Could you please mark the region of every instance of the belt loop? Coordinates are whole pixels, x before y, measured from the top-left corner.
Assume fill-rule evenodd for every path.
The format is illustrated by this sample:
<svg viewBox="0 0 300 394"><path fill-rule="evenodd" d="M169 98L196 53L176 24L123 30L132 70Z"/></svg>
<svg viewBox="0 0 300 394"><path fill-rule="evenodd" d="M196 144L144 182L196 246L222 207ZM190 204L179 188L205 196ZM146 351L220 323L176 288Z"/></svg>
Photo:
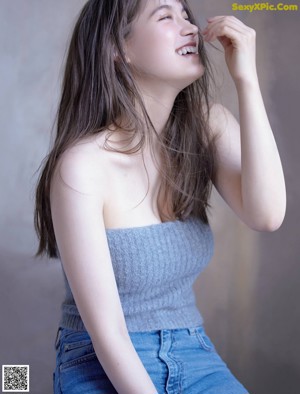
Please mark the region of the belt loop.
<svg viewBox="0 0 300 394"><path fill-rule="evenodd" d="M55 349L58 349L60 343L61 331L61 327L59 327L57 331L55 342Z"/></svg>
<svg viewBox="0 0 300 394"><path fill-rule="evenodd" d="M191 335L195 335L196 328L194 327L190 328L189 326L188 328L189 334Z"/></svg>

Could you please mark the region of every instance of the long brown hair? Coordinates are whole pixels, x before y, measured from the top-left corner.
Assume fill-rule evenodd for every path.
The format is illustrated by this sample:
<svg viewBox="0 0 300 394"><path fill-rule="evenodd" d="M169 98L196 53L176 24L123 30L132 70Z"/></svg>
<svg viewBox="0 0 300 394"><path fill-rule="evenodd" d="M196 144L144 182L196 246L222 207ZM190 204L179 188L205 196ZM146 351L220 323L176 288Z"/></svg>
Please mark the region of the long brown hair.
<svg viewBox="0 0 300 394"><path fill-rule="evenodd" d="M184 89L177 95L170 116L162 133L157 134L152 124L137 88L130 67L127 62L123 50L123 42L130 34L130 25L140 10L142 0L89 0L82 9L74 29L68 51L62 87L62 92L57 115L57 127L55 139L52 149L42 162L43 168L37 183L34 220L35 229L39 238L39 246L35 256L46 255L51 258L58 258L58 253L51 214L50 201L50 186L53 173L58 160L64 151L74 143L85 137L94 135L108 130L111 125L122 128L128 135L130 140L134 139L138 132L142 135L139 141L133 148L123 151L108 147L106 149L130 155L140 150L151 132L160 144L163 164L159 169L162 179L158 195L158 208L162 222L175 219L183 220L192 214L208 223L207 213L208 201L214 176L214 142L209 135L208 119L209 113L209 82L213 80L211 68L206 52L201 34L199 34L199 52L205 71L202 77ZM198 25L186 1L182 2L192 23ZM169 202L170 212L164 213L162 209L162 201ZM118 124L119 119L126 120L126 126ZM137 110L137 104L142 110L142 117Z"/></svg>

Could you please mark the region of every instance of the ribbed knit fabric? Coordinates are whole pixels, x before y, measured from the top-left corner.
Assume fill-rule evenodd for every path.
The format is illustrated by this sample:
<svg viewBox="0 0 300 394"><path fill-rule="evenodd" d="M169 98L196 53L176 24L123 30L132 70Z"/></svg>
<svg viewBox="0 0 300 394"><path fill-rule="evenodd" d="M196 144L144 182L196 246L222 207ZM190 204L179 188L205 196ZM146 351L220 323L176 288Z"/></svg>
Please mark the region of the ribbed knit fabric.
<svg viewBox="0 0 300 394"><path fill-rule="evenodd" d="M106 229L106 233L120 298L127 326L128 332L194 327L203 323L203 319L196 305L195 297L192 286L196 278L209 262L213 251L213 238L210 227L197 218L190 217L184 221L179 220L139 227L112 229ZM66 288L66 296L61 308L62 312L60 326L77 330L86 330L77 308L64 271L63 270Z"/></svg>

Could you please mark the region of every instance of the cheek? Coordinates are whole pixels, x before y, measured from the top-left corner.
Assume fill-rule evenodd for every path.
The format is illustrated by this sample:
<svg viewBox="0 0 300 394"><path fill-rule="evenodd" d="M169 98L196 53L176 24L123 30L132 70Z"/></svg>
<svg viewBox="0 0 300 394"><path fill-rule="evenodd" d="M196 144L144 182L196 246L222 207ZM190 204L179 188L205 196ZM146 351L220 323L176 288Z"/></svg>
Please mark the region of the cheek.
<svg viewBox="0 0 300 394"><path fill-rule="evenodd" d="M133 65L135 66L137 70L144 74L165 78L169 75L170 69L170 55L166 55L165 53L162 53L158 50L152 49L154 50L148 50L144 53L143 57L139 58Z"/></svg>
<svg viewBox="0 0 300 394"><path fill-rule="evenodd" d="M151 49L151 44L150 40L149 35L145 34L146 35L141 35L136 39L134 41L131 46L131 51L130 49L132 60L136 61L147 54Z"/></svg>
<svg viewBox="0 0 300 394"><path fill-rule="evenodd" d="M153 30L149 31L145 30L140 30L130 42L128 46L128 56L131 64L142 71L142 70L151 72L155 72L156 68L161 67L165 65L169 67L173 54L175 57L174 34L170 31Z"/></svg>

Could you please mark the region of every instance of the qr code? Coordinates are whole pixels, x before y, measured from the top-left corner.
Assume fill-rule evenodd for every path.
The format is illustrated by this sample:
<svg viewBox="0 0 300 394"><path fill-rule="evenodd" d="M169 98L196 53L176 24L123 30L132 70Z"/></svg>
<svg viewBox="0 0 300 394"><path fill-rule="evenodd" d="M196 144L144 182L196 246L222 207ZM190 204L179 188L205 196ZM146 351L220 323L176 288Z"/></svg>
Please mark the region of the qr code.
<svg viewBox="0 0 300 394"><path fill-rule="evenodd" d="M2 365L2 392L29 392L29 365Z"/></svg>

